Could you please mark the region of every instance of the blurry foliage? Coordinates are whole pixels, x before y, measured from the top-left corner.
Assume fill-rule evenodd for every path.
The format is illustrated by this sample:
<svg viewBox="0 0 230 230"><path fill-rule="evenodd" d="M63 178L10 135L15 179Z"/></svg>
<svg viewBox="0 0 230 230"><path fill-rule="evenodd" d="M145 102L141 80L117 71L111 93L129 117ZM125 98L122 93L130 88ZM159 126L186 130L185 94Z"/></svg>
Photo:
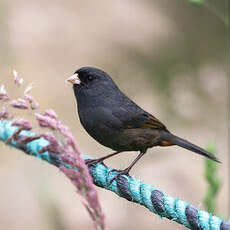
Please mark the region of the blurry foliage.
<svg viewBox="0 0 230 230"><path fill-rule="evenodd" d="M227 3L228 5L228 1L223 1L225 0L220 1L202 0L186 0L189 2L202 5L206 7L211 12L221 20L224 24L229 25L230 23L228 8Z"/></svg>
<svg viewBox="0 0 230 230"><path fill-rule="evenodd" d="M178 117L179 115L173 104L173 98L171 97L173 90L172 85L178 76L185 75L190 77L194 83L191 88L194 94L198 94L200 96L200 100L207 101L207 98L202 84L200 84L200 79L199 72L202 66L216 64L220 66L224 69L227 64L227 52L226 48L227 44L227 40L226 27L224 23L216 17L218 11L218 16L225 17L226 5L226 1L214 1L186 0L184 1L178 1L166 2L170 5L164 9L166 14L175 24L179 33L175 39L169 41L164 47L159 47L157 50L153 40L152 46L151 43L148 51L136 47L119 44L119 46L126 56L128 60L143 71L143 76L146 76L152 84L155 90L158 90L163 102L161 105L166 112L171 117L175 116ZM154 2L146 0L145 3L151 6L158 3ZM193 4L187 4L190 3L199 3L199 5L194 4L194 8L190 6ZM213 14L214 8L218 9Z"/></svg>
<svg viewBox="0 0 230 230"><path fill-rule="evenodd" d="M211 160L206 158L205 161L205 177L208 184L208 188L206 194L204 198L204 203L207 210L209 212L216 214L217 210L216 209L216 198L222 184L220 179L218 176L218 172L219 164ZM214 155L216 155L216 151L215 144L211 142L207 144L206 149L206 150Z"/></svg>
<svg viewBox="0 0 230 230"><path fill-rule="evenodd" d="M189 2L199 4L203 4L204 2L204 0L188 0Z"/></svg>

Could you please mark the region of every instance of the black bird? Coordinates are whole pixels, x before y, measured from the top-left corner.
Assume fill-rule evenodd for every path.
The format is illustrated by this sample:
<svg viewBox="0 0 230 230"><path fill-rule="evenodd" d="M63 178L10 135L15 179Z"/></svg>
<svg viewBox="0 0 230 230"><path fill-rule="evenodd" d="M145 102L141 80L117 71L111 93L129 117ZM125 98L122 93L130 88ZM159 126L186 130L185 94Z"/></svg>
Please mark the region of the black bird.
<svg viewBox="0 0 230 230"><path fill-rule="evenodd" d="M94 160L88 160L85 162L89 165L95 164L103 161L108 158L125 151L141 151L137 157L126 169L118 171L115 177L110 182L117 178L119 175L128 174L130 170L139 159L146 153L147 149L156 146L168 146L177 145L184 148L209 158L218 162L220 161L214 156L198 146L191 143L186 140L174 135L168 130L164 124L155 117L141 108L124 94L120 90L108 74L101 70L93 67L82 67L75 72L74 75L67 79L67 81L72 83L74 92L77 102L78 113L80 118L80 122L88 133L92 137L101 144L116 151L116 152Z"/></svg>

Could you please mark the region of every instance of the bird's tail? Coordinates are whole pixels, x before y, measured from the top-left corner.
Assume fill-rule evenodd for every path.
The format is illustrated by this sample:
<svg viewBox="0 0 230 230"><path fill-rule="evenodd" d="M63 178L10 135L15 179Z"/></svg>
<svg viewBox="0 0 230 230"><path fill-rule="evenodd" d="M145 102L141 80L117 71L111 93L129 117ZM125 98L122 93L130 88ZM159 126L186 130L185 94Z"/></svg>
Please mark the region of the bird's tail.
<svg viewBox="0 0 230 230"><path fill-rule="evenodd" d="M160 143L161 146L165 146L176 145L181 147L199 154L204 156L208 158L217 162L221 163L214 155L210 153L198 146L189 142L186 140L172 134L170 132L162 131L161 140L162 140Z"/></svg>

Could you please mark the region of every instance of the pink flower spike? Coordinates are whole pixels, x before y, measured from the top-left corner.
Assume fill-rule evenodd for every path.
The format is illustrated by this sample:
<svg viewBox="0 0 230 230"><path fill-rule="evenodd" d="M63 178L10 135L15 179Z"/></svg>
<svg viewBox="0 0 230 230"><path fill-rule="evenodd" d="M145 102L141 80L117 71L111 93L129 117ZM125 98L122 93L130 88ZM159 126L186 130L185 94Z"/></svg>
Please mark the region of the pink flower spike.
<svg viewBox="0 0 230 230"><path fill-rule="evenodd" d="M26 130L31 130L32 128L32 127L29 121L28 121L24 119L16 119L12 124L13 126L17 126L19 127L18 130L13 133L13 135L8 138L5 142L7 144L9 144L12 140L19 141L17 140L21 137L19 135L21 131Z"/></svg>
<svg viewBox="0 0 230 230"><path fill-rule="evenodd" d="M14 100L10 102L10 105L15 108L24 109L29 109L29 107L26 101L26 100L19 98L16 100Z"/></svg>
<svg viewBox="0 0 230 230"><path fill-rule="evenodd" d="M23 136L18 139L17 142L19 145L26 144L35 140L39 139L41 137L38 135L34 136Z"/></svg>
<svg viewBox="0 0 230 230"><path fill-rule="evenodd" d="M18 72L15 70L13 70L14 81L15 85L16 83L19 87L23 82L24 81L22 77L21 79L18 75Z"/></svg>
<svg viewBox="0 0 230 230"><path fill-rule="evenodd" d="M9 112L8 111L4 106L0 112L0 120L3 119L7 119L9 115Z"/></svg>
<svg viewBox="0 0 230 230"><path fill-rule="evenodd" d="M44 133L40 135L42 137L50 142L50 144L53 144L58 145L58 142L55 136L51 133Z"/></svg>
<svg viewBox="0 0 230 230"><path fill-rule="evenodd" d="M35 101L32 103L31 104L31 109L34 110L39 109L39 103Z"/></svg>
<svg viewBox="0 0 230 230"><path fill-rule="evenodd" d="M1 85L0 89L0 93L5 95L6 93L5 86L3 85Z"/></svg>
<svg viewBox="0 0 230 230"><path fill-rule="evenodd" d="M35 100L31 95L27 94L24 95L25 98L30 104L31 109L34 110L39 108L39 105L37 101L35 101Z"/></svg>
<svg viewBox="0 0 230 230"><path fill-rule="evenodd" d="M35 117L41 127L44 127L49 128L55 130L57 129L58 123L55 119L49 117L38 113L35 113Z"/></svg>
<svg viewBox="0 0 230 230"><path fill-rule="evenodd" d="M30 93L31 89L32 90L34 83L30 83L26 88L24 92L24 96L25 95L27 94Z"/></svg>
<svg viewBox="0 0 230 230"><path fill-rule="evenodd" d="M44 112L43 114L35 113L35 117L41 127L51 128L49 129L56 130L64 138L63 142L57 142L56 138L51 135L43 134L43 138L48 139L51 144L38 151L41 153L47 151L53 153L60 153L59 155L64 162L70 165L71 168L65 168L64 166L60 166L60 170L68 177L77 189L78 193L84 197L87 202L87 206L90 211L90 215L96 225L95 230L99 225L101 230L105 229L104 224L104 216L98 199L97 194L87 167L83 158L81 158L81 152L77 145L76 141L67 126L63 125L54 111L49 109Z"/></svg>
<svg viewBox="0 0 230 230"><path fill-rule="evenodd" d="M68 164L73 165L74 163L74 161L72 157L67 154L61 154L60 156L63 161ZM65 150L65 147L64 148Z"/></svg>
<svg viewBox="0 0 230 230"><path fill-rule="evenodd" d="M24 119L16 119L12 124L12 125L21 127L23 130L31 130L32 128L32 126L29 121L28 121Z"/></svg>
<svg viewBox="0 0 230 230"><path fill-rule="evenodd" d="M49 116L49 117L54 119L58 119L58 117L54 110L52 109L48 109L42 114L48 116Z"/></svg>
<svg viewBox="0 0 230 230"><path fill-rule="evenodd" d="M43 133L45 134L41 134L40 136L47 140L47 142L48 140L50 144L47 146L41 149L39 152L40 153L47 151L55 153L61 153L62 151L61 147L60 147L56 138L52 133Z"/></svg>
<svg viewBox="0 0 230 230"><path fill-rule="evenodd" d="M0 88L0 100L4 101L8 101L9 99L9 97L5 89L4 85L1 85Z"/></svg>
<svg viewBox="0 0 230 230"><path fill-rule="evenodd" d="M75 186L80 194L83 195L84 187L84 182L82 176L79 171L71 169L67 169L66 167L62 166L59 167L62 172L68 177Z"/></svg>
<svg viewBox="0 0 230 230"><path fill-rule="evenodd" d="M77 149L77 145L75 140L73 136L69 131L66 126L62 126L64 125L58 127L59 130L65 138L67 144L72 146L76 151Z"/></svg>

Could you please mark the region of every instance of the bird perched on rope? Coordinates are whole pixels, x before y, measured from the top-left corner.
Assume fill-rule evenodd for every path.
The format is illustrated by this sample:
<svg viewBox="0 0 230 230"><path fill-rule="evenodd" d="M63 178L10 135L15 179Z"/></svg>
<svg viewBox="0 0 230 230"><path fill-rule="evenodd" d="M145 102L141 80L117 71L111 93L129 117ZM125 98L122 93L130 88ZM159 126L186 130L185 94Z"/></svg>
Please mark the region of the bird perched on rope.
<svg viewBox="0 0 230 230"><path fill-rule="evenodd" d="M184 148L204 156L218 162L220 161L214 156L198 146L191 143L186 140L174 135L168 130L164 124L155 117L141 108L124 94L120 90L108 74L101 70L93 67L82 67L75 72L67 81L73 84L73 88L77 104L78 112L81 123L90 136L91 136L101 144L116 151L113 153L100 158L86 161L86 164L91 165L102 162L106 159L125 151L140 151L139 155L136 158L125 170L119 170L115 177L113 177L110 183L119 176L125 174L127 175L136 162L146 153L147 149L156 146L169 146L176 145Z"/></svg>

